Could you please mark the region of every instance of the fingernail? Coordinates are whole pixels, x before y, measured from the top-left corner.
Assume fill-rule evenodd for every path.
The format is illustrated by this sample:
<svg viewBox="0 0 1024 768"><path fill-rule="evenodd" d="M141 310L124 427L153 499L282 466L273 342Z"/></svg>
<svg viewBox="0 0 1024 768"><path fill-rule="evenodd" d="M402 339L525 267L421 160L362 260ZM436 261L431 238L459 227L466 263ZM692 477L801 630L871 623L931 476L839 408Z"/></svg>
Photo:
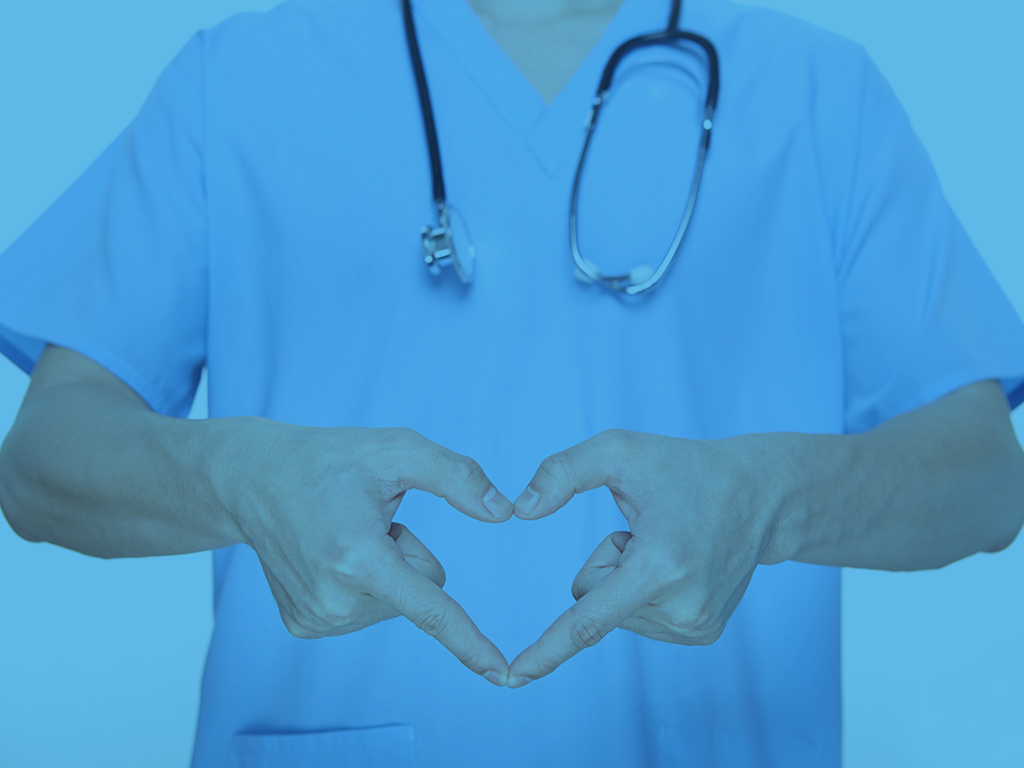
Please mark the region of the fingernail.
<svg viewBox="0 0 1024 768"><path fill-rule="evenodd" d="M508 688L517 688L522 687L533 681L533 678L522 676L509 677L507 684Z"/></svg>
<svg viewBox="0 0 1024 768"><path fill-rule="evenodd" d="M505 497L498 493L493 485L484 497L483 502L484 506L493 517L498 520L505 520L509 515L508 510L511 505Z"/></svg>
<svg viewBox="0 0 1024 768"><path fill-rule="evenodd" d="M491 670L484 672L483 677L498 687L505 687L507 678L507 675Z"/></svg>
<svg viewBox="0 0 1024 768"><path fill-rule="evenodd" d="M523 517L527 517L531 515L537 506L539 499L539 494L528 486L518 498L515 505L518 510L518 516Z"/></svg>

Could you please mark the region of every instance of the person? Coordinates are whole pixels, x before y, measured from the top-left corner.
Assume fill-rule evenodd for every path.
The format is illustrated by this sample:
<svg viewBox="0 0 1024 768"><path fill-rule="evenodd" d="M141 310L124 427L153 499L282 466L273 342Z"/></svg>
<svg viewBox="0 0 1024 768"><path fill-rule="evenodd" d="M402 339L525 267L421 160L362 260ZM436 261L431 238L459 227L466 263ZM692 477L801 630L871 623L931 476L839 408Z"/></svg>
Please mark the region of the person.
<svg viewBox="0 0 1024 768"><path fill-rule="evenodd" d="M718 0L686 0L681 26L713 40L720 56L721 91L699 199L680 253L656 290L629 299L575 279L566 236L568 198L597 81L609 56L625 39L664 28L670 3L658 0L412 2L449 189L473 236L479 262L471 285L424 269L417 231L433 212L431 170L399 3L288 0L267 13L244 13L193 37L163 73L133 123L0 259L0 350L33 378L0 456L0 507L17 534L107 559L213 550L215 626L203 679L193 766L838 766L840 761L839 567L921 570L1008 546L1024 516L1024 458L1008 416L1024 399L1024 327L946 203L928 158L891 88L860 46L783 15ZM701 49L681 43L677 50L637 51L622 63L593 141L579 201L580 248L608 273L660 257L676 229L691 179L709 69ZM204 365L209 372L209 420L186 420Z"/></svg>

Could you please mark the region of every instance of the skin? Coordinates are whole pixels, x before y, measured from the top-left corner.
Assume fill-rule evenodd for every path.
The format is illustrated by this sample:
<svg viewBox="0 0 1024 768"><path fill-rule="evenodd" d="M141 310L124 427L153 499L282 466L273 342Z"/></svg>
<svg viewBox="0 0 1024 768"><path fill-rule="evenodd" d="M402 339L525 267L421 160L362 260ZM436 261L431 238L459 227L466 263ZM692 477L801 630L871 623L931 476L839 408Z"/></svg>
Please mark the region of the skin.
<svg viewBox="0 0 1024 768"><path fill-rule="evenodd" d="M621 5L623 0L520 0L513 2L498 0L467 0L489 33L512 60L546 103L550 105L579 68L602 35Z"/></svg>
<svg viewBox="0 0 1024 768"><path fill-rule="evenodd" d="M286 628L297 638L310 639L349 633L401 615L441 643L474 672L503 687L509 667L504 656L443 589L445 573L440 563L409 529L392 521L406 492L415 488L442 497L459 513L492 525L511 518L512 504L494 488L479 464L407 429L317 428L246 416L196 420L171 418L155 412L129 387L99 364L72 350L48 345L38 361L18 416L0 451L0 507L14 532L28 541L44 541L97 558L139 557L203 551L243 543L256 552Z"/></svg>
<svg viewBox="0 0 1024 768"><path fill-rule="evenodd" d="M590 15L611 18L622 4L623 0L468 0L469 4L478 15L487 16L503 24L534 27L567 18Z"/></svg>
<svg viewBox="0 0 1024 768"><path fill-rule="evenodd" d="M244 495L236 495L230 507L245 541L257 553L287 630L298 638L311 639L348 634L402 615L454 653L466 666L500 687L506 683L508 667L505 657L478 629L462 607L442 590L446 576L438 559L404 526L392 521L407 490L423 490L446 499L453 508L484 523L502 522L511 518L511 503L496 490L479 465L407 429L299 428L265 419L249 432L259 443L273 443L273 452L248 456Z"/></svg>
<svg viewBox="0 0 1024 768"><path fill-rule="evenodd" d="M513 508L470 457L460 456L409 430L317 429L246 417L193 421L161 417L111 373L79 354L49 345L35 369L27 397L0 454L0 507L18 535L101 557L128 557L193 552L245 542L257 553L287 629L298 638L314 638L351 632L403 614L493 684L519 687L548 674L619 627L662 642L696 645L716 642L742 598L756 568L790 559L828 565L899 570L937 568L979 552L996 552L1012 543L1024 521L1024 456L1012 430L1005 398L997 382L978 382L861 435L765 434L709 442L613 429L545 459ZM443 589L444 570L436 559L406 527L391 522L406 490L419 489L443 497L459 512L484 522L537 519L561 511L574 495L607 486L630 530L611 532L582 567L571 587L576 602L510 665ZM602 33L621 2L469 0L474 10L547 101L554 98Z"/></svg>
<svg viewBox="0 0 1024 768"><path fill-rule="evenodd" d="M0 507L14 531L29 541L44 541L97 557L131 557L185 553L244 543L257 553L286 628L300 639L345 634L402 614L440 642L473 671L499 686L520 687L549 673L617 628L676 644L710 644L720 637L757 567L792 560L826 565L898 570L937 568L979 552L1007 548L1024 524L1024 460L999 383L979 382L855 436L771 432L704 441L611 429L545 459L514 506L494 488L479 464L407 429L309 428L258 417L179 420L156 413L116 376L77 352L49 346L40 358L18 417L0 452ZM486 523L538 519L563 510L574 496L604 486L610 490L630 529L611 533L581 568L571 587L575 603L510 664L443 589L445 571L429 550L393 517L406 491L417 488L445 498L456 511Z"/></svg>
<svg viewBox="0 0 1024 768"><path fill-rule="evenodd" d="M721 440L693 440L612 429L545 459L513 507L515 516L532 521L559 512L576 494L607 487L630 529L611 533L583 565L571 586L575 603L511 663L508 686L516 689L550 673L577 653L591 647L617 627L660 641L705 646L719 639L758 566L793 560L824 565L900 570L939 568L976 553L1001 551L1015 539L1024 523L1024 455L1014 433L1006 400L997 381L969 385L937 401L887 421L867 433L847 435L788 433L749 434Z"/></svg>

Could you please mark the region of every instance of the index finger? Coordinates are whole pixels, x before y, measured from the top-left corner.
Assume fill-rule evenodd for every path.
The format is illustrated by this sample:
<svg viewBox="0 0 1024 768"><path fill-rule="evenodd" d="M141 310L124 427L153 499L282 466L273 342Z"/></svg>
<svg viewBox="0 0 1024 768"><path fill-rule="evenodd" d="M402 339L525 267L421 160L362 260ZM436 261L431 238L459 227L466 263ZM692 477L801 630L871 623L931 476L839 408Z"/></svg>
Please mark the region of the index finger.
<svg viewBox="0 0 1024 768"><path fill-rule="evenodd" d="M513 689L548 674L580 651L593 646L619 625L657 597L652 583L626 564L615 568L573 606L556 619L536 642L521 652L513 661L510 669L508 686Z"/></svg>
<svg viewBox="0 0 1024 768"><path fill-rule="evenodd" d="M395 563L395 567L368 580L367 586L371 594L399 611L420 629L440 642L468 668L498 686L505 686L508 673L508 662L497 648L477 627L462 607L438 586L402 558Z"/></svg>

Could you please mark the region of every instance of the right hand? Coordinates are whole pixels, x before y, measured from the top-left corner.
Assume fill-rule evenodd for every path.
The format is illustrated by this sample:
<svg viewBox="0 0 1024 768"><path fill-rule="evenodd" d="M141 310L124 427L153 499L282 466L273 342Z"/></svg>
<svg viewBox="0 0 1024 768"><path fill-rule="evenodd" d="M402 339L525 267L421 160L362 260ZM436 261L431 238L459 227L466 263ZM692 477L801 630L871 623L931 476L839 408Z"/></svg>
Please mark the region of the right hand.
<svg viewBox="0 0 1024 768"><path fill-rule="evenodd" d="M481 633L462 607L442 590L446 574L437 559L405 526L391 522L407 489L417 488L443 498L461 513L485 522L502 522L512 517L512 504L499 492L483 503L493 485L476 462L436 444L410 429L330 428L303 427L257 417L243 437L250 459L239 462L242 482L233 484L242 491L229 508L245 543L256 551L287 630L296 637L311 639L345 634L403 615L450 650L466 666L500 687L506 684L509 666L501 652Z"/></svg>

